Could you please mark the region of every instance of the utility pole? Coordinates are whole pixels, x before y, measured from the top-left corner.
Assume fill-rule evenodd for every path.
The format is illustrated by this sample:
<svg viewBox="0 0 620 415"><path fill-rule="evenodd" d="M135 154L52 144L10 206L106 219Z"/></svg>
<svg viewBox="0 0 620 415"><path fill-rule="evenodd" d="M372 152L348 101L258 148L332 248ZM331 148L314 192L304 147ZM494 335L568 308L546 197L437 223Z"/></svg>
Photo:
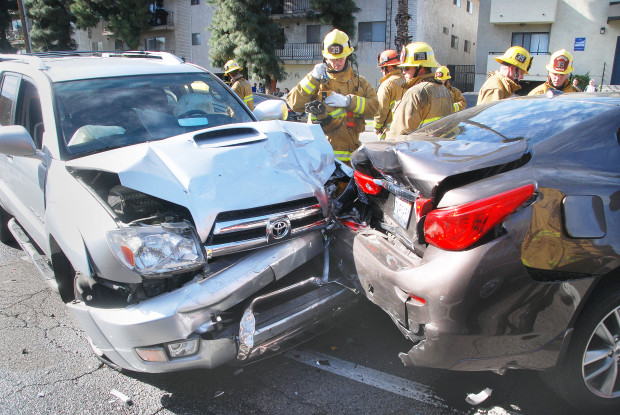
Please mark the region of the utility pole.
<svg viewBox="0 0 620 415"><path fill-rule="evenodd" d="M17 0L18 9L20 17L22 24L22 30L23 32L26 51L27 53L31 53L32 51L27 22L23 0Z"/></svg>
<svg viewBox="0 0 620 415"><path fill-rule="evenodd" d="M601 85L600 89L602 89L602 86L604 82L605 71L606 67L606 62L604 62L602 74L601 81Z"/></svg>

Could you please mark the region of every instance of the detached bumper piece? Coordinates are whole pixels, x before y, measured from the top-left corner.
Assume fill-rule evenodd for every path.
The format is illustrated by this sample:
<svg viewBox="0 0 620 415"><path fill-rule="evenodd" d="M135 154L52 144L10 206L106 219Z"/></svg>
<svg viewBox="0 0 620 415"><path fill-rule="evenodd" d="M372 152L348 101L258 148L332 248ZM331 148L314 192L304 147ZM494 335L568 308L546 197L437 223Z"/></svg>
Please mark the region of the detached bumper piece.
<svg viewBox="0 0 620 415"><path fill-rule="evenodd" d="M352 290L336 282L323 283L321 279L312 277L292 285L257 297L253 300L245 311L241 320L239 331L239 347L237 359L241 361L246 361L270 352L278 351L285 342L289 344L291 340L303 332L312 331L321 327L324 322L332 320L357 300L357 296ZM277 305L270 307L260 307L268 304L273 300L278 300ZM281 303L282 297L297 295Z"/></svg>

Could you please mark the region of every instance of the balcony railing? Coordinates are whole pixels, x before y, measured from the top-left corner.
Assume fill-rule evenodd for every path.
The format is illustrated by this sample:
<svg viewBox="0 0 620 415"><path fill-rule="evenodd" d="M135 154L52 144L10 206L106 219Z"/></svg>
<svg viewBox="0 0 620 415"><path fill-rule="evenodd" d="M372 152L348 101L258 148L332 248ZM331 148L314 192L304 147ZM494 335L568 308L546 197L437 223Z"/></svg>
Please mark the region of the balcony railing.
<svg viewBox="0 0 620 415"><path fill-rule="evenodd" d="M284 49L280 49L276 50L276 55L283 60L307 60L322 59L322 47L321 43L286 43Z"/></svg>
<svg viewBox="0 0 620 415"><path fill-rule="evenodd" d="M278 4L273 6L270 14L282 14L286 15L293 14L303 14L307 13L310 9L310 0L281 0Z"/></svg>

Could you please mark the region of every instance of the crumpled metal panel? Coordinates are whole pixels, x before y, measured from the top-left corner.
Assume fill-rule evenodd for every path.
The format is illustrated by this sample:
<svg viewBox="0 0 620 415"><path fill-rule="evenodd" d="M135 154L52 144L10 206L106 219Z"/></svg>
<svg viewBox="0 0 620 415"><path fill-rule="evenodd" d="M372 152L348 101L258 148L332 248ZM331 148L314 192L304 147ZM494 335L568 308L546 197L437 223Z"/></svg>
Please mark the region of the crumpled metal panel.
<svg viewBox="0 0 620 415"><path fill-rule="evenodd" d="M187 207L193 216L201 241L206 239L218 212L246 209L298 199L314 195L322 204L326 216L327 198L323 186L335 169L333 150L319 126L278 121L263 122L228 125L217 130L236 130L234 146L225 140L193 140L201 131L194 132L163 140L121 148L70 161L66 166L84 169L93 169L117 173L123 186ZM254 137L239 143L239 130L257 130L247 135Z"/></svg>

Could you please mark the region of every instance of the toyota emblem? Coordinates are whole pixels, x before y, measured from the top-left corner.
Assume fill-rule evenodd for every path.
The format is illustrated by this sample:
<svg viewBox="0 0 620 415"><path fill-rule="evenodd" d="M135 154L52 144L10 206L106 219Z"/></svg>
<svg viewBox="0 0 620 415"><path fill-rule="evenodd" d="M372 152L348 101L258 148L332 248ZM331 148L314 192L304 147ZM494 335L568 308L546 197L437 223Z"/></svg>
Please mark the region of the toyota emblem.
<svg viewBox="0 0 620 415"><path fill-rule="evenodd" d="M270 233L273 239L277 240L282 239L288 235L290 228L290 224L288 220L284 219L280 219L275 221L270 224Z"/></svg>

